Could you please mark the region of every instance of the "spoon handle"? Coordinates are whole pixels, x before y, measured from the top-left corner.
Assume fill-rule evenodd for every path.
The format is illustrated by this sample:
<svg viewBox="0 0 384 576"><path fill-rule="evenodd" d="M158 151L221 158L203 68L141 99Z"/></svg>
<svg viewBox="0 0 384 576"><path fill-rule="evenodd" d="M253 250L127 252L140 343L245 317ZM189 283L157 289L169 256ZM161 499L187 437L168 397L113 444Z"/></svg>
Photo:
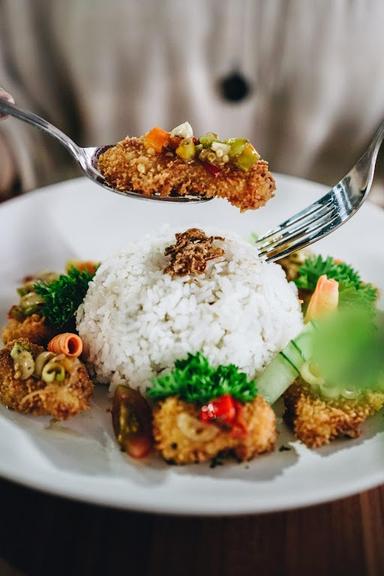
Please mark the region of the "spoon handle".
<svg viewBox="0 0 384 576"><path fill-rule="evenodd" d="M77 160L81 151L75 142L59 129L41 117L34 113L24 111L5 100L0 99L0 111L5 114L9 115L39 128L43 131L49 134L56 139L69 150L69 151Z"/></svg>

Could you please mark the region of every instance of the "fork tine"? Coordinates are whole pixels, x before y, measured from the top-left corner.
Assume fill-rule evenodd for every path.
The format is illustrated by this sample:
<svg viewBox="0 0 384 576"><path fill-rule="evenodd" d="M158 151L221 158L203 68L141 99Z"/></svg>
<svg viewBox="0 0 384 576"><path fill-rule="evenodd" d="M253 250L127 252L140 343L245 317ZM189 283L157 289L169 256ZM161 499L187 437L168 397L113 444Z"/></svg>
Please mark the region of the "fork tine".
<svg viewBox="0 0 384 576"><path fill-rule="evenodd" d="M309 230L305 233L297 236L293 243L284 242L279 246L261 253L258 255L266 257L266 260L272 262L280 259L294 252L303 248L324 237L340 226L347 219L337 211L334 216L329 220L320 224Z"/></svg>
<svg viewBox="0 0 384 576"><path fill-rule="evenodd" d="M304 231L315 222L323 219L332 217L335 209L335 204L329 203L325 208L321 208L316 211L311 212L311 214L286 228L282 228L279 233L271 234L261 243L255 244L259 251L270 250L274 244L279 244L284 240L290 240L295 235Z"/></svg>
<svg viewBox="0 0 384 576"><path fill-rule="evenodd" d="M314 229L326 224L332 220L334 216L338 213L338 206L334 204L328 208L327 212L323 213L319 216L317 212L313 213L312 218L308 220L308 219L303 223L299 222L296 226L292 228L287 232L284 230L277 236L261 246L258 250L260 255L266 254L279 249L283 246L299 237L304 235Z"/></svg>
<svg viewBox="0 0 384 576"><path fill-rule="evenodd" d="M311 216L318 211L326 211L329 206L334 202L334 195L333 190L324 196L296 214L280 224L280 225L268 231L254 243L258 247L263 246L268 239L277 234L281 233L282 230L289 230L290 227Z"/></svg>

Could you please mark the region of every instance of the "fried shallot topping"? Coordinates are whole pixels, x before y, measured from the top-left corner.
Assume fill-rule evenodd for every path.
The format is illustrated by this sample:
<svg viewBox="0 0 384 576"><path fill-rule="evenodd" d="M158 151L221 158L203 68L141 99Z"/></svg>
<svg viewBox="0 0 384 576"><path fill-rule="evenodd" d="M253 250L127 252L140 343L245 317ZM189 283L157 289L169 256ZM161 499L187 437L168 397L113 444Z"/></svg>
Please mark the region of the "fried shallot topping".
<svg viewBox="0 0 384 576"><path fill-rule="evenodd" d="M217 240L224 241L224 238L219 236L207 236L202 230L195 228L191 228L184 232L175 234L176 243L165 248L165 256L170 256L170 262L164 271L172 276L180 276L192 274L202 274L206 269L208 261L220 257L224 255L224 250L213 243Z"/></svg>

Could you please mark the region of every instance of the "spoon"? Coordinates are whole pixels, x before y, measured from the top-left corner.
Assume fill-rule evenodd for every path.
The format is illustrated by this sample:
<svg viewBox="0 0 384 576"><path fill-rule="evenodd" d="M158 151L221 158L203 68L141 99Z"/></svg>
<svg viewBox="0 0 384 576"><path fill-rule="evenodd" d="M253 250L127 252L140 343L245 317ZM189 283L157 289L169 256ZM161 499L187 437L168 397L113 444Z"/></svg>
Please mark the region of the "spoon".
<svg viewBox="0 0 384 576"><path fill-rule="evenodd" d="M27 123L39 128L53 137L57 140L67 149L77 162L86 176L99 185L112 192L131 197L143 200L153 200L167 202L176 202L180 203L193 202L207 202L211 198L203 198L194 195L176 196L165 196L155 195L149 196L132 190L128 191L119 190L110 186L97 168L99 155L113 145L106 145L99 147L88 147L84 148L79 146L69 137L66 134L43 118L34 113L22 110L6 100L0 99L0 111L5 114L12 116Z"/></svg>

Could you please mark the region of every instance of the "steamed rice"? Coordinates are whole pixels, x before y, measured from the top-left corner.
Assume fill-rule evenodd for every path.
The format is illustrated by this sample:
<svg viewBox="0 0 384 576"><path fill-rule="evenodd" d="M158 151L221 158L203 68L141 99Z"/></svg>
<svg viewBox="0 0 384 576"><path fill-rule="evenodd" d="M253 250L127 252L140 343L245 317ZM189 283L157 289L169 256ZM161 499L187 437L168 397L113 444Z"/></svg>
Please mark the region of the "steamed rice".
<svg viewBox="0 0 384 576"><path fill-rule="evenodd" d="M209 262L206 273L193 276L172 277L163 272L168 261L164 254L164 248L174 242L174 234L168 233L129 244L124 251L108 259L99 267L77 316L78 331L89 351L89 358L99 381L110 384L112 391L119 383L125 383L144 392L155 375L173 367L175 360L193 352L202 351L214 365L234 363L252 378L302 329L302 317L295 286L288 283L280 266L261 261L254 247L236 237L226 235L226 240L220 243L226 254L220 259Z"/></svg>

